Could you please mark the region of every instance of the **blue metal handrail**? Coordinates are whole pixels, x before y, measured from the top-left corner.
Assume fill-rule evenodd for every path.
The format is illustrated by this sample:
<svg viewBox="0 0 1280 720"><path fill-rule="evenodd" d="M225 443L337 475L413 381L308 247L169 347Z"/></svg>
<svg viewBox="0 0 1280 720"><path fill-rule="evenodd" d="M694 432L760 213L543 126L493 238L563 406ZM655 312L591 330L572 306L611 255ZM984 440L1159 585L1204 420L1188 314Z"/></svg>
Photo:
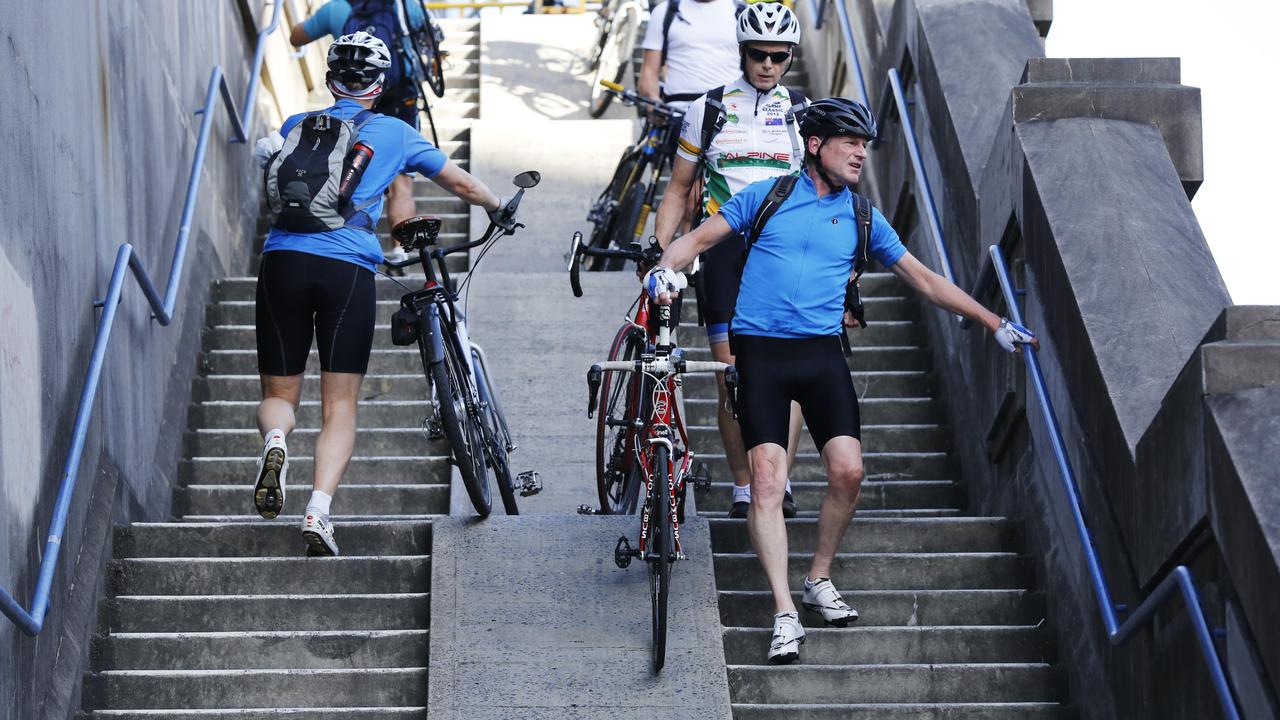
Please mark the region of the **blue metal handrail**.
<svg viewBox="0 0 1280 720"><path fill-rule="evenodd" d="M826 7L829 1L835 6L842 36L845 56L850 58L860 95L860 100L864 106L870 107L870 98L863 78L862 67L857 52L857 48L852 29L851 21L843 0L814 0L816 4L814 30L821 29L823 22Z"/></svg>
<svg viewBox="0 0 1280 720"><path fill-rule="evenodd" d="M91 358L82 389L69 450L65 462L30 611L26 610L6 589L0 587L0 610L26 634L34 636L42 630L49 604L50 595L68 515L112 329L128 268L137 281L152 309L154 318L165 327L172 322L208 140L211 131L214 106L220 93L233 129L232 143L245 143L254 108L254 101L260 81L266 38L278 28L282 3L275 2L269 26L258 33L243 115L239 113L220 64L212 69L203 107L194 112L202 117L184 206L163 300L130 243L119 246L105 300L94 304L104 310L97 326Z"/></svg>
<svg viewBox="0 0 1280 720"><path fill-rule="evenodd" d="M1029 345L1024 345L1022 354L1038 401L1040 405L1059 472L1058 476L1069 502L1076 533L1083 548L1097 603L1102 615L1108 637L1113 646L1124 645L1178 589L1189 613L1198 643L1225 715L1229 720L1238 720L1239 714L1222 666L1216 651L1191 570L1184 565L1177 566L1134 611L1122 625L1118 620L1118 611L1124 610L1126 606L1115 604L1101 566L1089 528L1084 517L1079 489L1038 359L1038 351ZM989 247L990 265L999 284L1012 322L1023 324L1006 262L998 245Z"/></svg>

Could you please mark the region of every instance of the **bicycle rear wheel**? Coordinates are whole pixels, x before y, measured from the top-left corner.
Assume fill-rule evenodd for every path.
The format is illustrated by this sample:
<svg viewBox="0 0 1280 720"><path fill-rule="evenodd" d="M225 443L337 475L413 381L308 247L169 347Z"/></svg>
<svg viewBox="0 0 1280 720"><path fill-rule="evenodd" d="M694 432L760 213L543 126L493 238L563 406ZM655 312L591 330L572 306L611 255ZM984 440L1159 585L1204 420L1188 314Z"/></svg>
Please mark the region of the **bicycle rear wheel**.
<svg viewBox="0 0 1280 720"><path fill-rule="evenodd" d="M612 246L619 248L626 248L643 234L643 226L648 223L644 211L644 204L647 187L644 183L637 181L631 184L623 198L615 216L612 235ZM604 269L614 271L625 268L626 260L618 258L608 258Z"/></svg>
<svg viewBox="0 0 1280 720"><path fill-rule="evenodd" d="M589 246L595 248L609 248L612 239L615 235L621 211L621 202L626 190L642 172L643 157L633 148L629 148L623 155L607 188L597 201L588 219L594 223ZM587 270L592 271L601 271L607 269L620 269L622 261L615 262L604 258L587 258Z"/></svg>
<svg viewBox="0 0 1280 720"><path fill-rule="evenodd" d="M482 406L481 415L484 424L483 431L485 438L485 454L497 484L506 515L519 515L514 482L508 460L506 439L501 420L498 416L498 404L495 400L494 389L483 362L478 353L473 350L473 365L476 375L477 392Z"/></svg>
<svg viewBox="0 0 1280 720"><path fill-rule="evenodd" d="M428 82L426 70L422 62L417 41L414 37L410 35L410 44L407 50L411 74L411 81L414 87L414 93L420 106L419 111L425 113L430 130L433 144L438 148L440 144L437 131L426 94L423 90L423 85Z"/></svg>
<svg viewBox="0 0 1280 720"><path fill-rule="evenodd" d="M655 445L653 455L654 515L651 519L651 549L656 556L650 563L650 574L654 673L660 672L665 663L668 599L670 579L670 564L674 549L673 530L671 521L668 452L664 445Z"/></svg>
<svg viewBox="0 0 1280 720"><path fill-rule="evenodd" d="M593 76L590 94L589 113L593 118L600 118L607 109L614 96L601 86L602 79L620 84L623 80L634 50L639 19L634 5L628 4L620 8L613 18Z"/></svg>
<svg viewBox="0 0 1280 720"><path fill-rule="evenodd" d="M439 403L441 422L465 488L479 517L487 517L492 511L492 500L484 453L485 443L484 432L469 414L466 407L465 382L466 372L449 336L443 338L445 357L440 361L429 364L429 371ZM425 342L420 334L420 346ZM428 357L424 348L423 357Z"/></svg>
<svg viewBox="0 0 1280 720"><path fill-rule="evenodd" d="M640 465L635 456L635 450L641 430L634 425L638 419L641 423L646 416L644 399L648 396L641 391L643 377L637 374L605 371L601 384L601 396L605 401L597 420L596 459L598 497L602 514L631 514L636 512L640 486L643 480ZM639 357L643 348L643 333L632 325L624 325L617 333L610 349L608 360L632 361Z"/></svg>

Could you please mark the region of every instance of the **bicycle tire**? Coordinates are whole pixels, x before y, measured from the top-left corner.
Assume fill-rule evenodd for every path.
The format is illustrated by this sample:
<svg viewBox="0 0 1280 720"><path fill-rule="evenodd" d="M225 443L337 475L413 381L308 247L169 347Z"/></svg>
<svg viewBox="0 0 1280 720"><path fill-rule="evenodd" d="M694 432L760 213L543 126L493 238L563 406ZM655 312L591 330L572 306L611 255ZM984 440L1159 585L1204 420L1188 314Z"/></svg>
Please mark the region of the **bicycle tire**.
<svg viewBox="0 0 1280 720"><path fill-rule="evenodd" d="M650 561L650 575L654 673L660 672L664 666L667 634L667 616L670 579L670 565L674 549L670 507L670 478L667 447L659 444L654 446L653 463L655 514L651 519L651 540L654 544L656 558Z"/></svg>
<svg viewBox="0 0 1280 720"><path fill-rule="evenodd" d="M641 224L641 220L647 187L644 183L634 182L627 190L617 210L611 238L613 247L626 248L643 234L643 227L637 233L637 226ZM619 258L608 258L603 269L612 271L623 270L627 260ZM643 221L647 224L647 218Z"/></svg>
<svg viewBox="0 0 1280 720"><path fill-rule="evenodd" d="M505 513L510 516L519 514L514 481L511 473L504 435L498 413L497 404L494 400L495 392L482 361L474 350L472 355L476 376L477 392L483 407L482 416L484 423L485 444L487 457L503 503Z"/></svg>
<svg viewBox="0 0 1280 720"><path fill-rule="evenodd" d="M630 425L618 424L647 416L641 403L644 393L640 391L643 376L607 371L603 374L600 390L603 405L597 417L596 452L597 490L602 514L624 515L636 513L642 472L633 452L641 431ZM631 361L639 357L643 348L642 332L633 326L624 324L615 336L608 357L609 361L622 360Z"/></svg>
<svg viewBox="0 0 1280 720"><path fill-rule="evenodd" d="M416 39L411 35L409 39L410 43L409 61L413 84L418 103L420 103L419 112L425 114L431 130L432 143L438 148L440 147L438 135L427 97L423 89L423 85L426 81L426 74L425 69L422 65Z"/></svg>
<svg viewBox="0 0 1280 720"><path fill-rule="evenodd" d="M484 437L467 410L461 382L461 360L453 346L452 338L444 336L445 357L438 361L428 362L430 374L439 403L441 424L451 447L451 452L468 495L478 515L483 518L488 516L492 509L492 496L483 455ZM419 338L420 348L426 343L420 332ZM427 355L424 347L423 352L424 359Z"/></svg>
<svg viewBox="0 0 1280 720"><path fill-rule="evenodd" d="M608 186L596 203L608 203L609 207L603 211L603 217L594 225L589 243L589 247L605 249L610 247L611 239L615 233L614 229L618 218L622 196L633 176L639 176L643 157L633 148L629 148L623 155ZM593 272L608 269L609 264L606 258L587 258L586 269Z"/></svg>
<svg viewBox="0 0 1280 720"><path fill-rule="evenodd" d="M424 70L427 83L435 95L442 98L445 91L445 81L443 64L444 56L437 44L434 32L434 22L425 3L422 3L424 15L427 25L420 33L426 51L425 55L428 59L425 64Z"/></svg>
<svg viewBox="0 0 1280 720"><path fill-rule="evenodd" d="M612 94L605 91L601 84L603 80L618 84L622 83L631 61L638 25L638 16L633 5L627 5L620 14L612 19L607 38L594 71L590 92L589 113L592 118L600 118L606 111L613 98Z"/></svg>

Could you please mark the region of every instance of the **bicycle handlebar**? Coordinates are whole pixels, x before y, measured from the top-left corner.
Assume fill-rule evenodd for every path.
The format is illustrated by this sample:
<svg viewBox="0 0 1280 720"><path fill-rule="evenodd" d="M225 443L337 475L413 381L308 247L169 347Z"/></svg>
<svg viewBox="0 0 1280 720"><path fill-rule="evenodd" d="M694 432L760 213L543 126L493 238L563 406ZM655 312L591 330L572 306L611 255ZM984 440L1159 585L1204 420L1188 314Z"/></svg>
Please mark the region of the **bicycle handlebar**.
<svg viewBox="0 0 1280 720"><path fill-rule="evenodd" d="M598 402L598 395L604 372L643 372L668 375L673 374L692 374L723 373L732 415L737 420L737 408L739 377L735 367L726 363L711 361L689 361L669 356L660 356L655 358L630 361L610 361L593 364L589 370L587 379L589 388L588 417L593 418Z"/></svg>
<svg viewBox="0 0 1280 720"><path fill-rule="evenodd" d="M619 99L625 105L644 105L665 116L672 117L683 114L683 113L664 102L638 95L634 91L630 91L620 84L601 79L600 84L609 92Z"/></svg>
<svg viewBox="0 0 1280 720"><path fill-rule="evenodd" d="M580 282L580 274L581 256L586 256L613 259L633 260L640 265L656 263L661 254L661 248L653 240L648 250L640 249L638 243L633 243L631 248L624 249L602 248L597 248L582 244L582 235L581 231L575 231L571 244L569 271L571 287L575 297L582 297L583 293Z"/></svg>

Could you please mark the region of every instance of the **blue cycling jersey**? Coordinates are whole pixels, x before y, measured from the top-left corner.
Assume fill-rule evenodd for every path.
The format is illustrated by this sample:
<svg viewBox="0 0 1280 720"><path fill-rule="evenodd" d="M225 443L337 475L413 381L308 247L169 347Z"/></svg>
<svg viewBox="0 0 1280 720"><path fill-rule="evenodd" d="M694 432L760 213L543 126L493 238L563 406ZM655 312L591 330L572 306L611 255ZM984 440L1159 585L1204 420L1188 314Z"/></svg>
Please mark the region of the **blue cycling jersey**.
<svg viewBox="0 0 1280 720"><path fill-rule="evenodd" d="M329 34L335 39L343 35L342 31L351 13L351 6L347 0L330 0L304 21L303 28L308 38L313 41ZM421 5L414 0L405 0L407 18L410 28L420 28L423 24L423 11Z"/></svg>
<svg viewBox="0 0 1280 720"><path fill-rule="evenodd" d="M845 287L851 275L857 242L856 214L849 189L820 198L808 173L802 172L790 195L769 220L748 257L741 280L732 327L734 333L784 338L798 338L835 335L841 333ZM736 232L745 234L773 185L774 179L765 179L747 186L721 207L719 213ZM893 266L907 250L879 210L873 209L869 254L887 268Z"/></svg>
<svg viewBox="0 0 1280 720"><path fill-rule="evenodd" d="M375 227L383 206L383 193L397 175L406 172L420 172L426 177L434 177L447 163L448 157L402 120L375 113L360 130L358 139L373 148L374 154L352 196L352 203L357 207L364 207L371 220L370 225ZM262 251L291 250L350 262L372 270L384 259L377 236L371 231L354 227L346 227L318 233L293 233L272 227ZM337 117L350 120L363 108L352 99L341 99L325 111ZM297 114L286 120L280 131L285 136L306 114Z"/></svg>

